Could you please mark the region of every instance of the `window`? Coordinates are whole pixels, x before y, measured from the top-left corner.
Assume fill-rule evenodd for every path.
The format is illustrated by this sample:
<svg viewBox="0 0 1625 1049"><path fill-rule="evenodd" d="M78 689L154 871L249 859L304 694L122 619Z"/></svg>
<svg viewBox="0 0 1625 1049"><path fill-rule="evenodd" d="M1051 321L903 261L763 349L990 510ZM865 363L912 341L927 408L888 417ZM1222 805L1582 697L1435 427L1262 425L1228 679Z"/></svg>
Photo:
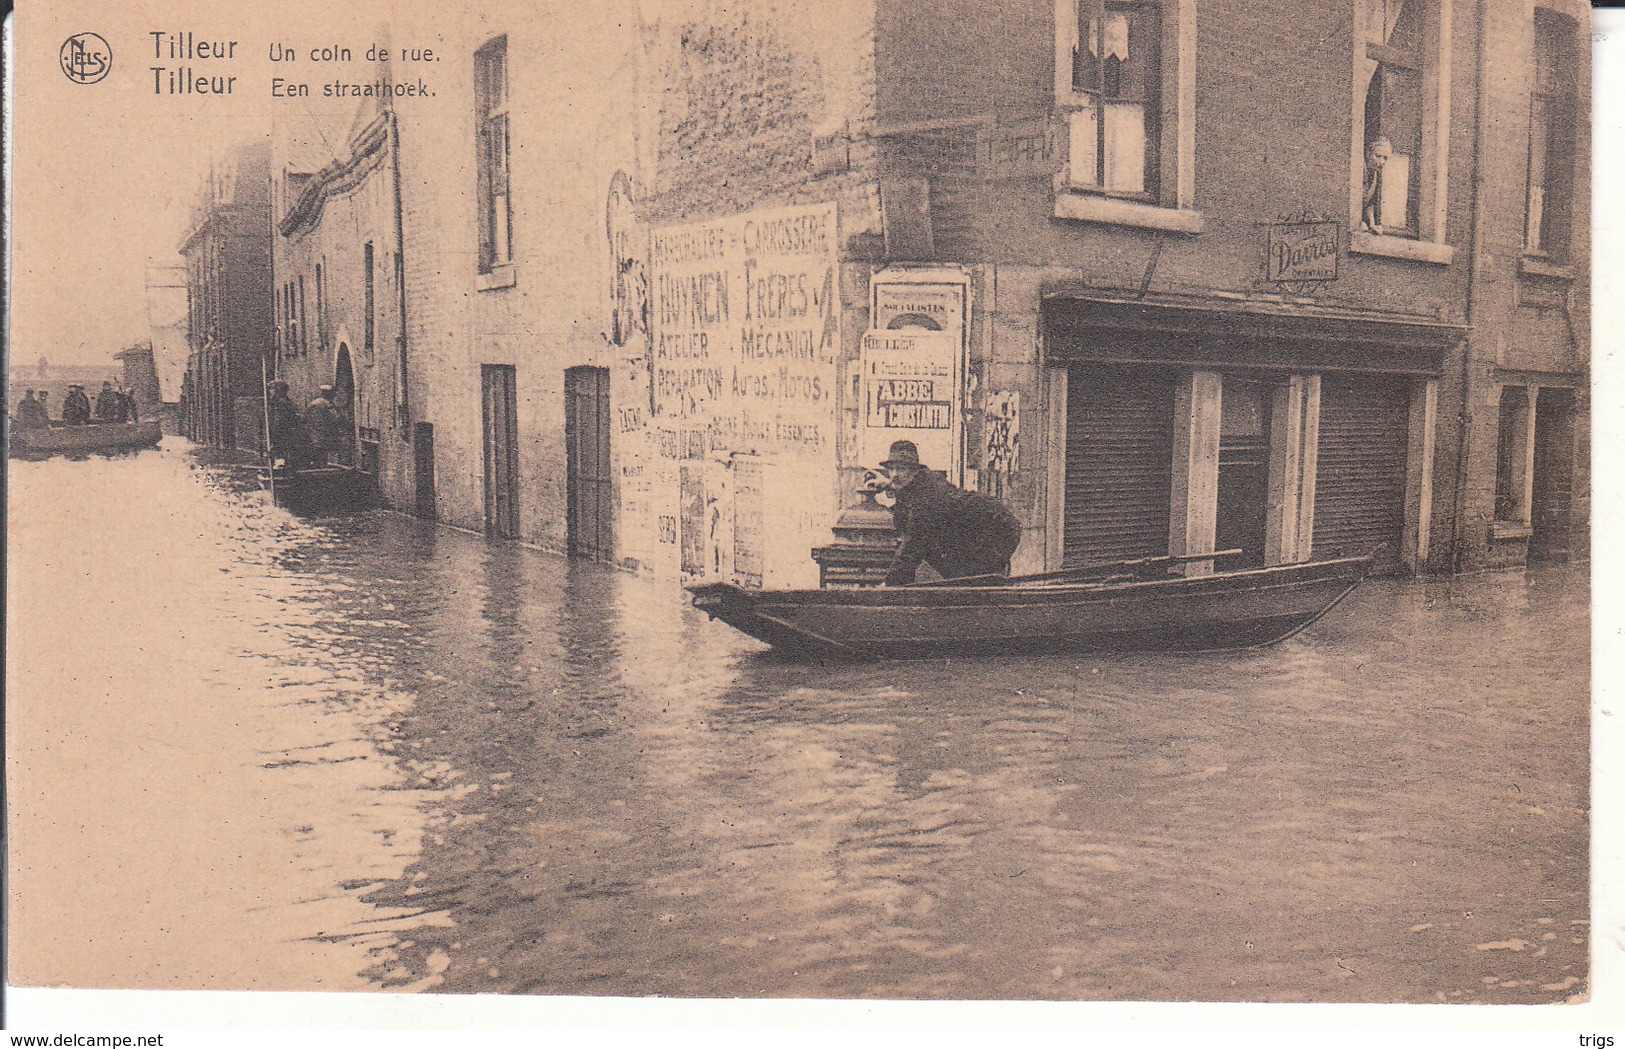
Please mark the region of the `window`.
<svg viewBox="0 0 1625 1049"><path fill-rule="evenodd" d="M364 308L365 312L363 348L367 360L371 360L375 338L375 263L374 246L372 242L368 242L364 245L363 254L364 282Z"/></svg>
<svg viewBox="0 0 1625 1049"><path fill-rule="evenodd" d="M1445 44L1450 0L1355 0L1359 14L1355 60L1355 228L1366 236L1354 238L1353 250L1435 262L1449 262L1450 251L1443 245L1448 133L1448 83L1442 75L1439 57ZM1399 238L1427 243L1408 247L1375 238Z"/></svg>
<svg viewBox="0 0 1625 1049"><path fill-rule="evenodd" d="M1367 59L1375 63L1364 101L1364 151L1366 162L1362 188L1362 225L1371 231L1415 236L1418 229L1421 172L1423 112L1423 34L1419 25L1421 2L1412 0L1388 29L1381 44L1367 43Z"/></svg>
<svg viewBox="0 0 1625 1049"><path fill-rule="evenodd" d="M498 37L475 53L475 69L480 256L480 272L485 273L511 262L512 254L509 184L509 135L506 37Z"/></svg>
<svg viewBox="0 0 1625 1049"><path fill-rule="evenodd" d="M1056 119L1065 162L1057 182L1056 217L1195 233L1202 229L1202 216L1191 208L1194 193L1195 91L1195 0L1056 0Z"/></svg>
<svg viewBox="0 0 1625 1049"><path fill-rule="evenodd" d="M1537 8L1534 19L1534 71L1531 100L1525 251L1532 254L1561 260L1567 256L1578 111L1574 53L1576 26L1572 20L1547 10Z"/></svg>
<svg viewBox="0 0 1625 1049"><path fill-rule="evenodd" d="M1155 199L1159 172L1160 62L1160 21L1158 7L1149 0L1114 2L1083 0L1078 5L1078 26L1071 50L1072 92L1082 103L1069 116L1069 158L1073 186Z"/></svg>
<svg viewBox="0 0 1625 1049"><path fill-rule="evenodd" d="M301 333L298 317L295 288L294 282L290 281L283 286L283 304L284 354L290 358L299 352Z"/></svg>

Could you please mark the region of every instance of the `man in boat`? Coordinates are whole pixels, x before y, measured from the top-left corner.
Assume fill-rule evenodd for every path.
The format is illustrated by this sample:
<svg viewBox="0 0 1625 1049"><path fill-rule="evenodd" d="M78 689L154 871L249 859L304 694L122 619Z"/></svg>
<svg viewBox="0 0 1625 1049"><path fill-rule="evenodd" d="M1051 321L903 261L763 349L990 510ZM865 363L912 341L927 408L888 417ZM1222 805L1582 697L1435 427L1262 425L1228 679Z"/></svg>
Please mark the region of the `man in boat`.
<svg viewBox="0 0 1625 1049"><path fill-rule="evenodd" d="M139 421L139 410L136 398L133 390L120 384L117 391L122 402L126 422L134 423Z"/></svg>
<svg viewBox="0 0 1625 1049"><path fill-rule="evenodd" d="M50 424L50 419L48 403L49 391L45 390L41 390L38 394L37 401L39 408L40 417L44 420L44 425L48 427Z"/></svg>
<svg viewBox="0 0 1625 1049"><path fill-rule="evenodd" d="M270 394L267 401L267 416L271 457L283 459L288 465L298 467L308 462L311 452L310 442L296 405L290 398L288 382L277 380L269 385Z"/></svg>
<svg viewBox="0 0 1625 1049"><path fill-rule="evenodd" d="M89 424L91 418L91 408L89 398L80 384L72 384L65 396L62 411L63 424L73 426Z"/></svg>
<svg viewBox="0 0 1625 1049"><path fill-rule="evenodd" d="M14 417L14 428L20 431L47 428L49 423L42 401L36 400L34 389L26 389L24 398L17 406Z"/></svg>
<svg viewBox="0 0 1625 1049"><path fill-rule="evenodd" d="M332 402L333 387L325 384L320 387L319 395L311 401L305 412L304 423L318 463L324 466L329 460L331 453L341 448L342 422Z"/></svg>
<svg viewBox="0 0 1625 1049"><path fill-rule="evenodd" d="M125 420L124 402L109 380L104 382L95 404L96 422L103 424L122 424Z"/></svg>
<svg viewBox="0 0 1625 1049"><path fill-rule="evenodd" d="M920 564L927 564L945 579L1006 573L1021 536L1021 523L1003 503L991 497L958 489L921 463L916 445L907 440L894 442L882 467L887 471L896 500L893 510L894 526L903 537L886 578L886 585L911 585Z"/></svg>

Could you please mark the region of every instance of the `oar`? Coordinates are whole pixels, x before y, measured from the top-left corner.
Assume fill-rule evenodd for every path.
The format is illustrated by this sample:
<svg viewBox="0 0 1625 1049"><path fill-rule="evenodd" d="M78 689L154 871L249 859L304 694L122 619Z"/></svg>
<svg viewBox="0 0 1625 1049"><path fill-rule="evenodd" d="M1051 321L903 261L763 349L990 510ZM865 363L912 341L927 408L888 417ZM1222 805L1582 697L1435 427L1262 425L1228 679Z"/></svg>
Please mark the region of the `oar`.
<svg viewBox="0 0 1625 1049"><path fill-rule="evenodd" d="M265 357L262 352L261 360L262 384L262 417L266 451L266 473L269 493L274 503L275 497L275 461L271 446L271 434L269 420L269 400L267 367Z"/></svg>
<svg viewBox="0 0 1625 1049"><path fill-rule="evenodd" d="M1043 573L1012 577L997 573L905 584L909 587L918 588L1000 585L1013 585L1063 579L1086 578L1092 575L1108 575L1125 569L1142 567L1157 564L1209 560L1243 555L1244 551L1239 548L1220 551L1182 555L1167 555L1111 562L1101 562Z"/></svg>

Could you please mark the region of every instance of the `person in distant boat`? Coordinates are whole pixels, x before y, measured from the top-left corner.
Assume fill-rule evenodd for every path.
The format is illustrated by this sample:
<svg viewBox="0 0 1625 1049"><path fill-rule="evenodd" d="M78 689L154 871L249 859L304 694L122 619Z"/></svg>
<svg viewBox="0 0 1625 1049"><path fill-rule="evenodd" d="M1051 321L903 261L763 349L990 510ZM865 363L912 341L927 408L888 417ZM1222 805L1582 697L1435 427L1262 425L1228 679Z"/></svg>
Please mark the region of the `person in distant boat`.
<svg viewBox="0 0 1625 1049"><path fill-rule="evenodd" d="M887 471L896 500L893 510L894 526L903 538L884 582L891 586L913 584L918 567L925 563L946 579L993 574L1008 574L1010 561L1019 543L1022 527L1013 512L997 499L957 488L921 463L916 445L907 440L894 442L882 467Z"/></svg>
<svg viewBox="0 0 1625 1049"><path fill-rule="evenodd" d="M124 402L109 380L104 382L95 404L96 422L104 424L122 424L125 420Z"/></svg>
<svg viewBox="0 0 1625 1049"><path fill-rule="evenodd" d="M20 431L46 428L49 424L42 402L36 400L35 392L32 388L25 390L25 397L17 406L13 422L14 428Z"/></svg>
<svg viewBox="0 0 1625 1049"><path fill-rule="evenodd" d="M271 457L282 459L290 465L301 465L309 460L311 449L310 442L297 407L290 397L288 383L278 380L270 384L270 395L267 401L267 414Z"/></svg>
<svg viewBox="0 0 1625 1049"><path fill-rule="evenodd" d="M87 425L91 419L91 407L89 399L82 386L78 384L72 384L65 396L62 411L63 422L68 426Z"/></svg>
<svg viewBox="0 0 1625 1049"><path fill-rule="evenodd" d="M304 424L318 462L324 464L328 462L331 454L341 448L342 430L341 420L332 402L333 388L329 385L321 385L318 396L311 401L305 412Z"/></svg>

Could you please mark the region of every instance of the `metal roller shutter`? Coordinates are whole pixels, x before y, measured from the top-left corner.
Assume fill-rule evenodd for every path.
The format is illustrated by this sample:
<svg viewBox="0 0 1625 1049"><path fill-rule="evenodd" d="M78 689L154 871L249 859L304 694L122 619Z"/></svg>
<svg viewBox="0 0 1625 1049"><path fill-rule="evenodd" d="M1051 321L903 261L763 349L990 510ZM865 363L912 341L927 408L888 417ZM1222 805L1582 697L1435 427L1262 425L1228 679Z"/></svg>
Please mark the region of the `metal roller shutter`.
<svg viewBox="0 0 1625 1049"><path fill-rule="evenodd" d="M1064 564L1164 555L1168 550L1175 377L1163 371L1073 366L1068 377Z"/></svg>
<svg viewBox="0 0 1625 1049"><path fill-rule="evenodd" d="M1407 379L1386 377L1330 378L1323 379L1312 551L1317 558L1339 552L1356 555L1383 545L1376 568L1391 573L1401 566L1406 487L1410 385Z"/></svg>

